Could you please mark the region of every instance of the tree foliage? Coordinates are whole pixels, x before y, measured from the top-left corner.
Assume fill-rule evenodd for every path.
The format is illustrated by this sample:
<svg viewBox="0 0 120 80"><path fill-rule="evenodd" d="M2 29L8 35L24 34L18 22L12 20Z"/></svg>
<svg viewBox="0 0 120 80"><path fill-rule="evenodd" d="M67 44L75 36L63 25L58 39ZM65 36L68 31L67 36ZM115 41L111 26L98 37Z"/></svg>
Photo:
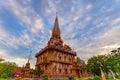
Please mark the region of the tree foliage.
<svg viewBox="0 0 120 80"><path fill-rule="evenodd" d="M102 79L98 76L96 76L92 79L95 80L100 80Z"/></svg>
<svg viewBox="0 0 120 80"><path fill-rule="evenodd" d="M42 71L39 65L37 68L36 74L40 77L44 72L43 69Z"/></svg>
<svg viewBox="0 0 120 80"><path fill-rule="evenodd" d="M75 80L75 79L72 75L71 77L70 75L69 80Z"/></svg>
<svg viewBox="0 0 120 80"><path fill-rule="evenodd" d="M15 68L18 66L14 63L10 62L2 62L4 63L0 63L0 77L2 78L6 78L12 76L13 72L14 74Z"/></svg>
<svg viewBox="0 0 120 80"><path fill-rule="evenodd" d="M120 48L116 49L118 50L112 50L111 53L112 54L110 54L106 56L107 55L102 55L94 56L89 59L88 58L87 67L88 71L94 74L94 75L98 75L99 77L100 73L100 68L99 67L101 66L105 74L108 75L109 71L110 68L114 73L119 73L120 76L120 55L119 57L120 53Z"/></svg>
<svg viewBox="0 0 120 80"><path fill-rule="evenodd" d="M105 69L105 62L103 56L94 56L88 60L87 68L89 72L91 72L95 75L101 76L100 75L100 66L104 67Z"/></svg>
<svg viewBox="0 0 120 80"><path fill-rule="evenodd" d="M43 77L45 78L42 80L49 80L48 76L47 75Z"/></svg>
<svg viewBox="0 0 120 80"><path fill-rule="evenodd" d="M30 69L30 74L31 74L35 75L36 73L37 72L33 69Z"/></svg>

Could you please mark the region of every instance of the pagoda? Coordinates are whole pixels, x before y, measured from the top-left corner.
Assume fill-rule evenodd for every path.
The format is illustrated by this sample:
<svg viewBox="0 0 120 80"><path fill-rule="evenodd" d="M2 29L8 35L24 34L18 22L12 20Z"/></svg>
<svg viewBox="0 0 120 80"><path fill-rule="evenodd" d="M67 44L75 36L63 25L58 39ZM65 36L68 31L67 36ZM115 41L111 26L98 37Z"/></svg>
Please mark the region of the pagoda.
<svg viewBox="0 0 120 80"><path fill-rule="evenodd" d="M30 78L31 77L30 72L30 64L29 59L28 61L25 66L25 67L22 68L22 74L23 72L22 77L25 78Z"/></svg>
<svg viewBox="0 0 120 80"><path fill-rule="evenodd" d="M54 27L55 28L53 28L51 36L46 47L42 49L35 55L36 59L36 66L35 64L36 71L39 65L41 69L42 70L44 71L44 75L46 75L50 78L68 78L69 76L78 77L79 77L79 74L76 74L79 72L76 70L80 70L79 66L77 64L75 59L76 55L76 52L71 49L71 47L65 44L63 44L63 41L60 34L60 30L58 22L58 18L57 15L55 20Z"/></svg>

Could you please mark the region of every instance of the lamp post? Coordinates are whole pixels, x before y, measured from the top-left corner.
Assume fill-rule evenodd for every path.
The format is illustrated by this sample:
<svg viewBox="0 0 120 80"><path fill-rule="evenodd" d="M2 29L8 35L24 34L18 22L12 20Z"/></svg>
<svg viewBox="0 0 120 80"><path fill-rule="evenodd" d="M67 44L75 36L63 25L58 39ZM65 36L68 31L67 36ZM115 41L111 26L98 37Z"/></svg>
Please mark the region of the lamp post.
<svg viewBox="0 0 120 80"><path fill-rule="evenodd" d="M111 75L112 75L113 79L116 79L114 74L111 68L112 67L108 65L107 68L108 68Z"/></svg>

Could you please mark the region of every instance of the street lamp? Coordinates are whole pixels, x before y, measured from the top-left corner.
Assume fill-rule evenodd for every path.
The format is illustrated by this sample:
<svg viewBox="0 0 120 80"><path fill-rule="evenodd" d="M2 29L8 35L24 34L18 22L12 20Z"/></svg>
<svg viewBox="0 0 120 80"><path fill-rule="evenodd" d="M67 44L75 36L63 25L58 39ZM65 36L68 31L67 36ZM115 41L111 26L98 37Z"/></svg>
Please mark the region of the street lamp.
<svg viewBox="0 0 120 80"><path fill-rule="evenodd" d="M109 71L114 79L116 79L114 74L112 70L110 65L109 65L106 67L110 70Z"/></svg>

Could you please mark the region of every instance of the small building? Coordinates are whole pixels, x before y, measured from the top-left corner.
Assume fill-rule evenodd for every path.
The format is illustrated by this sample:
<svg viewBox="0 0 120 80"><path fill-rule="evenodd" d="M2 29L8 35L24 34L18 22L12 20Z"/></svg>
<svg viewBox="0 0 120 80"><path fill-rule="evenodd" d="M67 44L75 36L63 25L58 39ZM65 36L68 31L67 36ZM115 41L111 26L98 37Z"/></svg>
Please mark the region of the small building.
<svg viewBox="0 0 120 80"><path fill-rule="evenodd" d="M15 70L14 77L20 77L21 75L22 68L21 67L17 67Z"/></svg>
<svg viewBox="0 0 120 80"><path fill-rule="evenodd" d="M29 59L28 61L24 67L22 69L22 77L25 78L31 78L30 71L30 64Z"/></svg>

